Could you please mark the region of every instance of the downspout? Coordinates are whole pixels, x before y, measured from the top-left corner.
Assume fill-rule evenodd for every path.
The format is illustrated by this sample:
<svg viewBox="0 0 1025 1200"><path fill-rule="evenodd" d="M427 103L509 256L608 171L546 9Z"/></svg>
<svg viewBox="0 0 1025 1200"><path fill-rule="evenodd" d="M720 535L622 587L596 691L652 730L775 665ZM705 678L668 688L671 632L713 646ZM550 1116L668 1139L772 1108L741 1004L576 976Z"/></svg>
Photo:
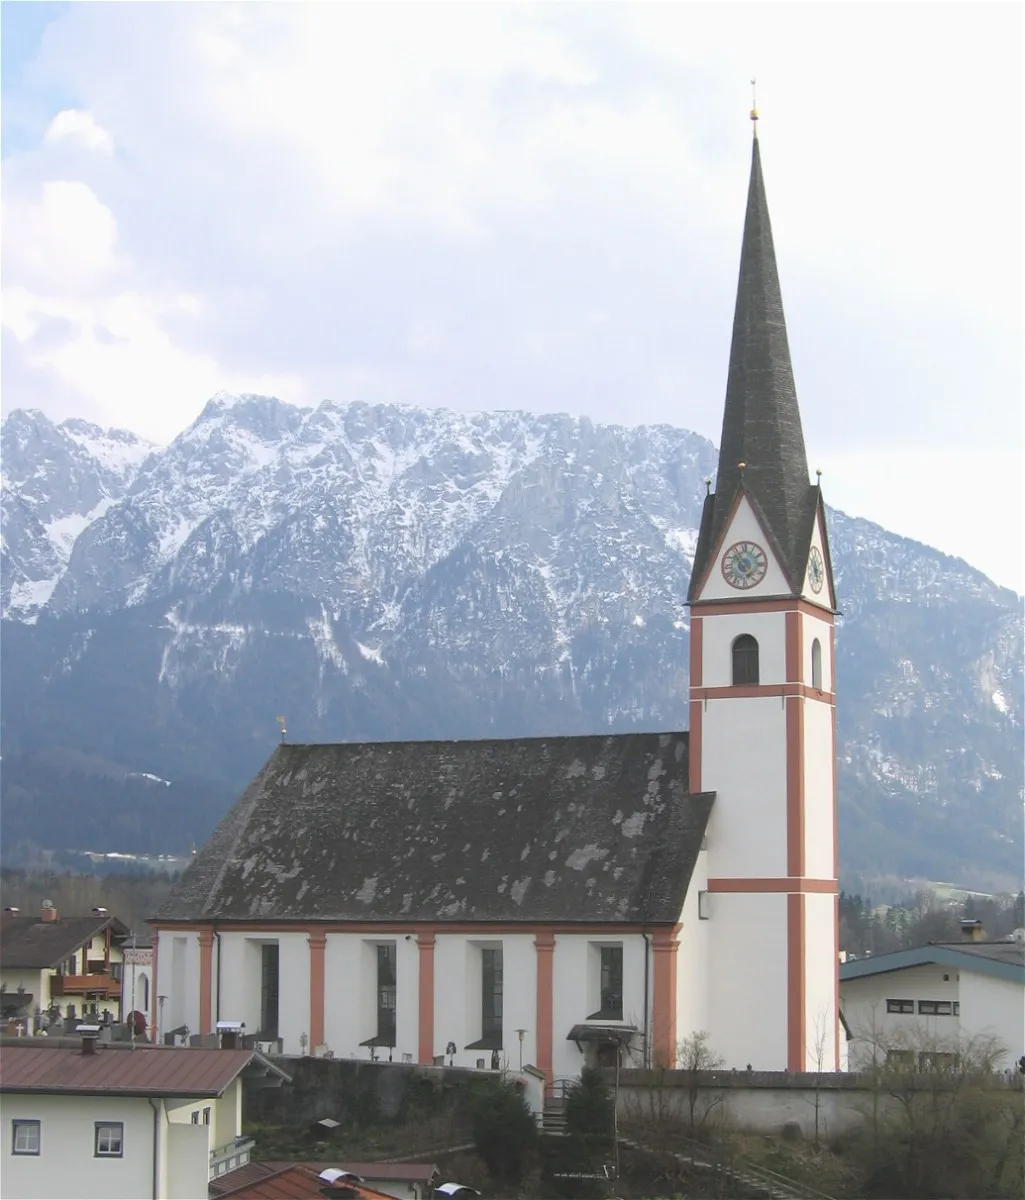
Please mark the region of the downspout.
<svg viewBox="0 0 1025 1200"><path fill-rule="evenodd" d="M153 1200L159 1200L159 1133L161 1109L162 1102L149 1097L149 1103L154 1112L153 1124L152 1173L152 1194Z"/></svg>
<svg viewBox="0 0 1025 1200"><path fill-rule="evenodd" d="M651 943L649 934L645 931L642 935L645 943L644 972L644 1062L645 1068L650 1068L651 1062L649 1031L650 1015L649 992L649 960Z"/></svg>

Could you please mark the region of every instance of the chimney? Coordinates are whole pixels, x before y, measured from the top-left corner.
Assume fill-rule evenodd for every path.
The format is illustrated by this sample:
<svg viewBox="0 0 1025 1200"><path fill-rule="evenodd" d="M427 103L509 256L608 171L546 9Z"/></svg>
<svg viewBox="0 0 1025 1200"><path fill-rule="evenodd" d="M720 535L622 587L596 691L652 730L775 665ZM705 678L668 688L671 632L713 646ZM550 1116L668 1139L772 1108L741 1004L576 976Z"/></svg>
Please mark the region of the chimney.
<svg viewBox="0 0 1025 1200"><path fill-rule="evenodd" d="M216 1026L216 1031L220 1038L220 1049L233 1050L241 1048L242 1031L245 1023L234 1021L217 1021Z"/></svg>
<svg viewBox="0 0 1025 1200"><path fill-rule="evenodd" d="M82 1052L83 1056L91 1056L95 1054L96 1050L96 1046L100 1031L99 1025L81 1025L76 1029L82 1038Z"/></svg>
<svg viewBox="0 0 1025 1200"><path fill-rule="evenodd" d="M59 913L52 901L47 899L43 901L41 913L41 920L44 922L55 922L59 920Z"/></svg>
<svg viewBox="0 0 1025 1200"><path fill-rule="evenodd" d="M981 921L976 919L963 919L960 923L961 934L964 941L978 942L984 940L984 929Z"/></svg>

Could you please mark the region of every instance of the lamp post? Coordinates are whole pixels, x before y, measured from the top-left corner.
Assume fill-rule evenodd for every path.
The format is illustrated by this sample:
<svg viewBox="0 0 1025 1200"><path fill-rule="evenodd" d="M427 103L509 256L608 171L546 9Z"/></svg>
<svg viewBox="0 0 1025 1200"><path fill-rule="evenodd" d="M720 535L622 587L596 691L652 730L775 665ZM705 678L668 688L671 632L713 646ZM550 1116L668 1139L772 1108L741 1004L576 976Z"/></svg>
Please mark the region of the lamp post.
<svg viewBox="0 0 1025 1200"><path fill-rule="evenodd" d="M527 1031L524 1029L517 1029L516 1032L518 1037L519 1047L519 1068L522 1072L523 1064L523 1046L525 1034Z"/></svg>
<svg viewBox="0 0 1025 1200"><path fill-rule="evenodd" d="M164 1004L167 998L166 995L158 995L158 1027L154 1037L154 1044L159 1045L159 1041L163 1028L163 1014Z"/></svg>

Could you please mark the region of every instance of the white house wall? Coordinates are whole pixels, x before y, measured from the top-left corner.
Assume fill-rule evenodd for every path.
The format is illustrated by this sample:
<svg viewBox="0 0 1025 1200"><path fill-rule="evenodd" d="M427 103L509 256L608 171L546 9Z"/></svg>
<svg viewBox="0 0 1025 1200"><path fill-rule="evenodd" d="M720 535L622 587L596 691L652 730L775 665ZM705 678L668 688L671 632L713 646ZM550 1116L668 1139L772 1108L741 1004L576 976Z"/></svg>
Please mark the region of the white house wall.
<svg viewBox="0 0 1025 1200"><path fill-rule="evenodd" d="M0 1121L3 1127L2 1157L3 1195L14 1197L74 1197L83 1200L133 1200L153 1194L154 1113L145 1098L117 1098L4 1094L0 1096ZM95 1124L98 1120L123 1123L123 1157L98 1159L95 1155ZM40 1120L40 1155L12 1155L11 1120Z"/></svg>
<svg viewBox="0 0 1025 1200"><path fill-rule="evenodd" d="M994 1037L1006 1051L996 1064L1000 1069L1013 1068L1025 1051L1025 984L968 971L961 970L959 982L962 1030L969 1037L989 1038Z"/></svg>
<svg viewBox="0 0 1025 1200"><path fill-rule="evenodd" d="M849 1049L852 1070L871 1064L873 1057L884 1059L886 1048L909 1049L944 1041L955 1041L960 1037L962 1016L920 1016L917 1011L918 1000L960 1001L957 968L933 964L923 965L841 982L841 1006L853 1036ZM902 999L915 1001L915 1014L891 1014L886 1011L886 999Z"/></svg>

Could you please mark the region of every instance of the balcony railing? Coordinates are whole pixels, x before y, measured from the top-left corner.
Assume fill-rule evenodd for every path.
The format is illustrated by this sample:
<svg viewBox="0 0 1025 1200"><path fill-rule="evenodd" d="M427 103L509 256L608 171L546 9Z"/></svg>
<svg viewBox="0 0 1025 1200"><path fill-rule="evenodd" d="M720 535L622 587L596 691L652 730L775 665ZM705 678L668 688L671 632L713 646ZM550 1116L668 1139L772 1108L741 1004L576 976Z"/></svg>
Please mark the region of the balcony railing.
<svg viewBox="0 0 1025 1200"><path fill-rule="evenodd" d="M51 996L92 995L107 997L120 994L120 983L109 974L103 973L80 975L58 974L51 976L50 985Z"/></svg>
<svg viewBox="0 0 1025 1200"><path fill-rule="evenodd" d="M238 1136L232 1142L212 1150L210 1156L209 1176L211 1179L234 1170L249 1163L252 1149L255 1145L255 1140L245 1136Z"/></svg>

